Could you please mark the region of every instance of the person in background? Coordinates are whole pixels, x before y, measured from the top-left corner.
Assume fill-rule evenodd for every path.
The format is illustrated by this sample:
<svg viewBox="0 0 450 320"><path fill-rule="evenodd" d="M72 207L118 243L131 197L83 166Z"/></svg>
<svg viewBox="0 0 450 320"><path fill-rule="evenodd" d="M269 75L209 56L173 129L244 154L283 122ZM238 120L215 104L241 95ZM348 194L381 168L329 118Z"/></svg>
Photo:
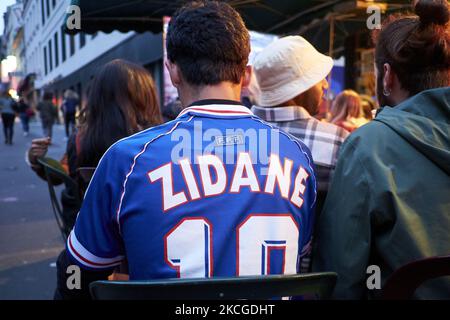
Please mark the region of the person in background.
<svg viewBox="0 0 450 320"><path fill-rule="evenodd" d="M79 106L79 99L77 93L70 89L65 91L64 95L64 99L62 103L61 108L63 115L64 119L65 127L66 138L68 139L75 129L76 117L76 113Z"/></svg>
<svg viewBox="0 0 450 320"><path fill-rule="evenodd" d="M256 100L260 93L258 83L255 74L252 69L253 68L249 68L251 73L250 81L248 85L242 89L241 98L242 103L248 108L251 109L252 106L256 104Z"/></svg>
<svg viewBox="0 0 450 320"><path fill-rule="evenodd" d="M37 110L39 111L42 124L43 131L44 137L50 138L50 144L53 132L53 126L58 116L58 111L56 107L52 102L53 96L52 92L44 92L43 99L37 106Z"/></svg>
<svg viewBox="0 0 450 320"><path fill-rule="evenodd" d="M373 98L368 95L363 94L361 95L360 95L362 103L362 108L363 116L368 122L372 120L375 116L377 109L378 108L376 103Z"/></svg>
<svg viewBox="0 0 450 320"><path fill-rule="evenodd" d="M351 132L363 125L369 121L363 116L362 101L359 95L355 91L351 90L345 90L338 94L333 102L330 109L330 117L329 122L337 125Z"/></svg>
<svg viewBox="0 0 450 320"><path fill-rule="evenodd" d="M178 96L177 97L177 98L166 105L164 107L162 113L164 122L166 122L174 120L183 109L183 107L180 100Z"/></svg>
<svg viewBox="0 0 450 320"><path fill-rule="evenodd" d="M420 0L415 3L415 15L405 15L391 16L384 22L380 31L374 34L375 44L375 71L377 79L377 95L382 109L374 120L354 132L343 145L324 209L319 217L316 235L317 239L312 271L334 271L339 275L333 297L340 299L356 299L373 298L379 296L380 290L369 290L366 285L368 266L375 265L381 269L381 289L389 276L402 266L415 260L436 256L448 255L450 251L450 99L450 43L449 20L450 14L448 2L443 0ZM418 299L448 299L450 295L450 279L444 277L425 282L413 295Z"/></svg>
<svg viewBox="0 0 450 320"><path fill-rule="evenodd" d="M253 69L257 79L260 93L256 96L258 105L251 108L254 114L264 120L276 125L299 139L307 145L311 151L316 169L318 188L317 213L321 210L335 165L340 147L348 135L346 130L333 124L322 122L314 118L324 97L324 92L328 87L327 76L333 67L333 59L320 53L305 39L299 36L289 36L275 41L258 54L254 62Z"/></svg>
<svg viewBox="0 0 450 320"><path fill-rule="evenodd" d="M31 109L29 106L25 101L23 98L20 98L18 103L17 106L17 111L18 111L21 122L22 123L23 133L25 137L29 135L30 126L29 128L30 114Z"/></svg>
<svg viewBox="0 0 450 320"><path fill-rule="evenodd" d="M84 181L78 174L77 169L81 167L96 167L104 152L115 142L120 139L147 128L160 124L162 121L154 82L149 73L143 68L130 62L122 60L114 60L101 67L92 81L89 92L87 104L81 115L79 128L72 134L67 143L66 151L61 162L67 174L79 183L81 190L63 190L63 204L64 216L67 217L68 232L72 229L79 207L73 206L68 199L73 192L83 193L87 187L88 181ZM36 160L46 155L50 141L49 137L42 139L34 139L28 153L28 159L32 169L43 179L45 179L43 168ZM115 79L115 81L108 81L108 79Z"/></svg>
<svg viewBox="0 0 450 320"><path fill-rule="evenodd" d="M12 99L7 90L5 90L1 93L0 100L0 109L3 126L3 128L5 139L5 145L12 145L13 143L14 127L14 123L16 115L16 111L17 107L15 101Z"/></svg>

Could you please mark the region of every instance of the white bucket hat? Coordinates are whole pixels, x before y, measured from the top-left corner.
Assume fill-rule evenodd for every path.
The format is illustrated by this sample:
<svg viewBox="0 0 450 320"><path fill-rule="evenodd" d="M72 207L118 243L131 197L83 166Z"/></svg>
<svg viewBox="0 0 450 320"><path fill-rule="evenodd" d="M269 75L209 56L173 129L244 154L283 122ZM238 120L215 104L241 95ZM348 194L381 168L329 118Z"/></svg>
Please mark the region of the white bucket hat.
<svg viewBox="0 0 450 320"><path fill-rule="evenodd" d="M257 99L257 103L261 106L277 106L293 98L306 91L324 79L330 72L333 66L333 60L328 56L324 55L319 52L306 40L300 36L288 36L275 41L263 50L256 58L254 62L253 67L260 89L260 93Z"/></svg>

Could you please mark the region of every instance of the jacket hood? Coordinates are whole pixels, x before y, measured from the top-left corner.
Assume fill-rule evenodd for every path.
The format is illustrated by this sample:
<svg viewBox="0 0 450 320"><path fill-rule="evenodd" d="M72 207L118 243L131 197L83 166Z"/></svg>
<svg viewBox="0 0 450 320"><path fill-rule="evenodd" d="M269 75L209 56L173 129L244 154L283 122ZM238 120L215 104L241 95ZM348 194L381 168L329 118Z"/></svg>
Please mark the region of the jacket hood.
<svg viewBox="0 0 450 320"><path fill-rule="evenodd" d="M395 107L384 107L382 111L378 114L374 121L378 121L383 123L392 129L406 141L446 173L450 175L450 87L446 87L424 91L406 100Z"/></svg>

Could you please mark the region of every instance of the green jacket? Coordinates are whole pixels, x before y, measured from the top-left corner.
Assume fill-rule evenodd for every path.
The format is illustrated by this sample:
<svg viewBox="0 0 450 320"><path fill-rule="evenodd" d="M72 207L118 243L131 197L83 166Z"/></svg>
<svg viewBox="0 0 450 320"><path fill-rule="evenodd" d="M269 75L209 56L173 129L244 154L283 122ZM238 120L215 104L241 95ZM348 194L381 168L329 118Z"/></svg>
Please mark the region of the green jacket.
<svg viewBox="0 0 450 320"><path fill-rule="evenodd" d="M381 290L367 291L366 281L369 276L366 272L368 265L378 265L381 269L381 286L392 272L401 266L414 260L433 256L450 254L450 87L424 91L410 98L394 108L386 107L378 114L375 120L355 131L342 146L332 183L322 213L318 218L313 263L313 271L334 271L338 273L338 281L334 293L336 299L358 299L377 296ZM420 287L415 294L415 298L450 298L450 281L447 276L446 280L434 280Z"/></svg>

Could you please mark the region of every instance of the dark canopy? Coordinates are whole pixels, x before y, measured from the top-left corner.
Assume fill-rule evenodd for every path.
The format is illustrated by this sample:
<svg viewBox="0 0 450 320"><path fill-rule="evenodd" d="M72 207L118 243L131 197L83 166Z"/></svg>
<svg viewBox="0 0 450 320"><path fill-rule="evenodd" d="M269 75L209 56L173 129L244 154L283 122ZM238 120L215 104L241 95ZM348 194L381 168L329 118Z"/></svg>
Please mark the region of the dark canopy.
<svg viewBox="0 0 450 320"><path fill-rule="evenodd" d="M88 33L94 33L98 31L109 32L116 30L125 32L132 30L140 32L148 31L157 32L162 31L161 17L172 15L176 9L188 1L184 0L107 0L103 1L81 0L72 0L72 4L80 6L82 17L82 31ZM301 18L306 16L308 12L312 14L330 10L338 1L328 1L318 0L314 1L302 0L229 0L228 2L240 12L246 22L248 28L255 31L275 33L285 33L293 23L298 23ZM299 13L304 13L296 18Z"/></svg>
<svg viewBox="0 0 450 320"><path fill-rule="evenodd" d="M368 31L366 27L367 14L366 9L372 2L357 0L344 1L336 0L222 0L226 1L238 10L245 20L247 27L251 30L282 35L291 34L302 34L322 51L328 51L330 35L330 22L333 18L334 30L334 47L339 48L342 44L342 39L349 34L359 30ZM106 0L102 1L82 0L72 0L72 4L81 7L81 30L67 31L71 33L77 32L94 33L99 31L110 32L117 30L123 32L134 31L141 32L150 31L156 33L162 32L162 17L172 15L177 8L184 4L188 0ZM375 2L385 7L387 12L408 6L411 1L407 0L395 0L393 1Z"/></svg>

